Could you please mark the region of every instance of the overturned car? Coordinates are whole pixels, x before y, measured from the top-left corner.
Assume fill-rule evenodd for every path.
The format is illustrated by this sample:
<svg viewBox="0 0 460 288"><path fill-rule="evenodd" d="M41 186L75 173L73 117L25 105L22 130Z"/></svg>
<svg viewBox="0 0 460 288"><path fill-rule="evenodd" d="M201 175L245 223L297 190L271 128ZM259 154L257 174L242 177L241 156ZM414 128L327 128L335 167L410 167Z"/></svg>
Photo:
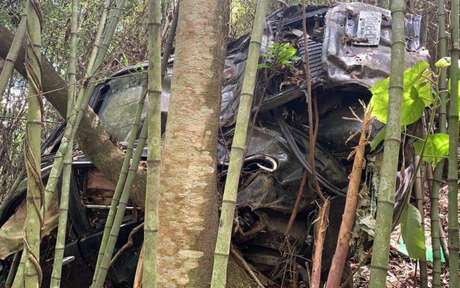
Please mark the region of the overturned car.
<svg viewBox="0 0 460 288"><path fill-rule="evenodd" d="M362 114L360 101L368 102L370 98L369 88L378 80L388 76L390 64L391 15L388 10L361 3L342 3L332 7L310 6L303 12L301 6L292 6L278 10L267 17L262 49L263 63L270 63L259 70L253 106L253 116L238 196L233 243L244 258L264 279L269 287L283 287L291 281L308 282L308 272L305 263L310 261L313 243L313 227L317 212L317 195L312 187L305 185L299 208L299 214L288 235L290 246L286 248L285 233L303 174L311 169L306 156L309 152L305 89L306 85L302 59L308 54L311 84L319 123L315 156L318 181L332 202L330 221L324 252L323 269L327 271L335 245L351 166L348 156L356 142L349 138L361 129L361 122L344 120L353 116L352 111ZM67 287L89 287L104 226L114 187L77 148L74 153L68 236L66 245L63 278ZM90 104L111 136L121 145L125 145L130 129L133 124L136 107L146 85L145 63L116 72L110 79L98 85ZM233 135L249 41L248 35L228 43L223 83L218 147L219 183L223 184L226 174L231 140ZM140 225L143 220L142 211L133 204L128 207L118 241L108 277L112 287L131 287L142 240ZM0 283L6 280L9 271L22 247L22 225L25 215L25 187L20 187L14 194L8 195L0 208ZM429 57L421 42L421 17L407 14L406 67ZM49 282L53 254L56 220L44 222L41 263L43 268L45 285ZM43 144L42 173L45 181L63 133L62 125ZM173 58L167 74L163 80L162 107L162 122L166 124ZM276 53L273 48L282 43L295 50L295 57L289 58L289 65L276 65ZM365 173L368 187L373 187L372 172ZM304 42L303 18L306 18L308 41ZM373 133L378 132L382 125L374 120Z"/></svg>

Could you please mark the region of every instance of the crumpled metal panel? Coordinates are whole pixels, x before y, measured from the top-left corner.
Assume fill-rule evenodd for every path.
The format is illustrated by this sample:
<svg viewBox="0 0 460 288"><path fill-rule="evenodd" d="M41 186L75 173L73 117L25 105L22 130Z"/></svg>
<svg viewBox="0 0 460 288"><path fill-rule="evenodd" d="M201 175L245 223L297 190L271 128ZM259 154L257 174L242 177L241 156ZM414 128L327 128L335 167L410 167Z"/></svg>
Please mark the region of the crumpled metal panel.
<svg viewBox="0 0 460 288"><path fill-rule="evenodd" d="M372 86L376 81L389 76L391 55L391 15L390 11L379 7L357 2L351 3L341 3L330 9L326 15L323 52L323 60L328 79L327 83L331 86L336 86L348 84L357 84L367 87ZM421 17L417 15L407 15L405 24L408 37L406 39L406 56L405 63L407 68L422 60L428 60L429 56L428 51L422 47L420 41ZM378 36L369 31L379 25L381 30ZM376 15L381 15L381 23L378 23ZM378 46L373 42L378 37Z"/></svg>
<svg viewBox="0 0 460 288"><path fill-rule="evenodd" d="M277 162L275 171L268 171L260 167L250 170L255 175L238 191L237 207L249 207L254 210L263 208L288 214L291 212L294 205L301 179L304 172L304 168L289 149L287 141L284 138L275 128L269 127L254 127L247 146L247 151L243 171L248 171L249 164L254 164L247 160L256 155L262 155L272 159ZM347 182L347 176L342 166L327 152L320 147L316 148L316 164L317 172L320 173L333 184L342 188ZM316 192L305 187L304 196L299 207L301 211L309 206L316 197ZM299 141L305 139L304 135L296 135ZM259 160L259 164L264 165L264 162Z"/></svg>

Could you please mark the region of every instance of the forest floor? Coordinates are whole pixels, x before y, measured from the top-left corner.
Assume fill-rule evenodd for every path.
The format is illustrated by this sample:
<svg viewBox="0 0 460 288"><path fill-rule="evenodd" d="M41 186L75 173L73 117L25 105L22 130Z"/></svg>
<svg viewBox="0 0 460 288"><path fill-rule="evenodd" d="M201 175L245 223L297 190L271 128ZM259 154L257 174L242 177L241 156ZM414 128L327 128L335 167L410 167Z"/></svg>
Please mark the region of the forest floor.
<svg viewBox="0 0 460 288"><path fill-rule="evenodd" d="M401 237L399 225L393 232L391 236L390 261L388 274L387 275L387 288L398 288L421 287L419 275L420 275L420 271L416 261L409 258L400 243ZM369 265L362 265L360 268L358 263L352 263L352 268L359 267L357 272L354 276L354 287L364 288L368 287L370 273L370 269ZM426 192L425 196L424 211L425 236L427 250L431 249L430 218L430 213L429 196ZM447 186L444 186L440 191L440 213L441 223L444 231L447 231L447 213L448 209L447 198ZM442 269L442 287L448 287L448 279L447 266L443 262ZM432 267L431 262L428 262L428 287L431 287L432 273Z"/></svg>

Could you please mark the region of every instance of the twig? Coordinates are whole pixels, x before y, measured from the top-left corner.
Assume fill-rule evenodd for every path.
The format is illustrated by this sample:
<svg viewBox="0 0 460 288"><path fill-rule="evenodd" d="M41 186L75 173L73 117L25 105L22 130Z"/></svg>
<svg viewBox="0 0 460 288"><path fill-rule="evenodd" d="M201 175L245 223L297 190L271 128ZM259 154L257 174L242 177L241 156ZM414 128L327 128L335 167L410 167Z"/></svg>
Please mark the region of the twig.
<svg viewBox="0 0 460 288"><path fill-rule="evenodd" d="M128 249L133 246L133 235L143 228L144 224L145 223L140 223L140 224L132 229L128 236L128 238L127 242L123 245L121 249L117 251L117 252L112 259L109 265L109 267L112 266L121 255L124 252Z"/></svg>
<svg viewBox="0 0 460 288"><path fill-rule="evenodd" d="M265 287L258 278L255 274L253 270L249 265L244 259L236 250L232 245L230 249L231 254L236 257L237 260L241 263L243 267L253 279L257 284L260 288L265 288Z"/></svg>
<svg viewBox="0 0 460 288"><path fill-rule="evenodd" d="M310 287L313 288L319 288L321 281L321 267L323 248L325 236L327 229L328 225L328 221L330 202L327 198L326 200L320 208L319 211L319 215L316 223L314 249L311 278L311 282Z"/></svg>

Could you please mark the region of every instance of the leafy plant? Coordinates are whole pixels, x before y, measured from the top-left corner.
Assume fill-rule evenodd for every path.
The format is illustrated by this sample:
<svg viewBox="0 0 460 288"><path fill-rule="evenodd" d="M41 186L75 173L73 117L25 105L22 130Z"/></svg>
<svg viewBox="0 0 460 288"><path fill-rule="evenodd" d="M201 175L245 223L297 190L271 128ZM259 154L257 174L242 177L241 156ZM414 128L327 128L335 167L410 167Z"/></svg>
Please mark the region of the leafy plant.
<svg viewBox="0 0 460 288"><path fill-rule="evenodd" d="M422 148L423 150L422 160L423 160L429 163L434 167L444 158L447 158L449 149L449 135L445 133L434 133L436 134L431 134L427 136L425 145L424 150L423 147L424 140L419 140L414 143L414 147L416 152L419 157L422 153Z"/></svg>
<svg viewBox="0 0 460 288"><path fill-rule="evenodd" d="M432 75L428 62L422 61L414 65L413 67L406 69L404 73L403 98L401 110L401 125L405 126L416 122L422 115L425 108L431 105L433 101L432 90L432 85L430 78ZM370 103L372 110L372 114L376 119L385 124L387 123L388 107L388 101L389 97L388 93L389 87L389 78L387 78L376 82L371 89L372 97Z"/></svg>
<svg viewBox="0 0 460 288"><path fill-rule="evenodd" d="M421 216L419 210L414 206L408 203L404 209L401 218L401 232L403 239L406 244L407 250L410 257L416 259L421 260L425 260L426 256L426 252L425 237L423 228L421 222Z"/></svg>
<svg viewBox="0 0 460 288"><path fill-rule="evenodd" d="M301 58L296 55L298 50L289 43L275 43L268 48L266 53L261 55L264 60L264 63L259 64L257 68L278 69L291 69L295 66L292 65Z"/></svg>

